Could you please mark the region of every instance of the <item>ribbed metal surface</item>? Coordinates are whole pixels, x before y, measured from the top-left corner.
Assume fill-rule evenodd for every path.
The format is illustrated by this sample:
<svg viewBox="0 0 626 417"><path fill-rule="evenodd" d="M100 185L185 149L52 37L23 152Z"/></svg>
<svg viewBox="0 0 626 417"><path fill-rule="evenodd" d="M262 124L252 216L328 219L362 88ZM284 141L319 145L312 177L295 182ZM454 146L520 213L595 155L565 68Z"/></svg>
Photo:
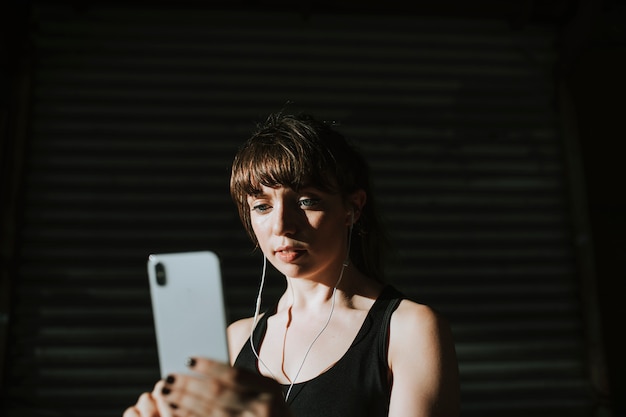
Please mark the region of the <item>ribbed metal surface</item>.
<svg viewBox="0 0 626 417"><path fill-rule="evenodd" d="M423 19L414 17L316 16L307 21L294 14L146 8L93 8L80 12L59 7L37 7L35 15L36 72L21 265L16 290L10 385L6 415L117 416L142 391L150 389L157 372L145 263L150 252L215 249L222 258L230 319L251 314L261 263L243 232L228 194L229 166L235 150L256 122L289 101L328 120L335 120L371 161L379 201L394 247L388 277L408 294L441 310L452 323L460 361L464 416L589 416L593 403L587 375L576 272L573 261L560 138L555 127L551 78L553 33L536 27L514 32L504 22ZM273 275L264 299L269 301L283 287L280 278Z"/></svg>

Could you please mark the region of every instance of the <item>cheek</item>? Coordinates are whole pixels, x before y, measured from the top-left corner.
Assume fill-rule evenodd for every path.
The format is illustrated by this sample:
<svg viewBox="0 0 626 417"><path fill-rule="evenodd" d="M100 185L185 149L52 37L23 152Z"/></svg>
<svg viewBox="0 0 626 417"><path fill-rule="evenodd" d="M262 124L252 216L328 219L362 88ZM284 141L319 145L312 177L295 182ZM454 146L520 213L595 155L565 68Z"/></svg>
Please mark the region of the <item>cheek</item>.
<svg viewBox="0 0 626 417"><path fill-rule="evenodd" d="M252 230L257 238L258 241L262 239L269 234L271 234L272 228L271 216L268 215L264 216L252 216L250 222Z"/></svg>
<svg viewBox="0 0 626 417"><path fill-rule="evenodd" d="M326 213L320 212L316 212L316 213L308 217L309 224L311 228L327 236L330 234L338 234L343 233L346 227L345 218L338 216L330 215Z"/></svg>
<svg viewBox="0 0 626 417"><path fill-rule="evenodd" d="M262 232L262 228L260 225L259 219L257 218L252 217L250 220L250 223L252 230L257 237L258 237L261 232Z"/></svg>

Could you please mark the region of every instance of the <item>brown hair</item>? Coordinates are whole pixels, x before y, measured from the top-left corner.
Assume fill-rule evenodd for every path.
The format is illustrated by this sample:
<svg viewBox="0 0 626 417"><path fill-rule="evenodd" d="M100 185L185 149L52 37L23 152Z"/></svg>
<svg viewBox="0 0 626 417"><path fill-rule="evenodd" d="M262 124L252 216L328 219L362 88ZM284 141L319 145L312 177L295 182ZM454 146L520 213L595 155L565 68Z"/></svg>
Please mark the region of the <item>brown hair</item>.
<svg viewBox="0 0 626 417"><path fill-rule="evenodd" d="M338 193L345 198L357 190L364 190L367 196L367 200L354 227L350 255L353 264L364 273L383 282L383 255L384 239L371 190L369 176L369 167L361 155L344 137L325 122L321 122L306 114L291 115L280 113L270 115L264 123L258 125L254 133L239 149L233 161L230 184L231 195L238 209L240 218L253 243L258 243L250 222L250 209L247 202L247 197L259 193L261 185L270 187L285 186L297 191L304 186L313 186L330 193Z"/></svg>

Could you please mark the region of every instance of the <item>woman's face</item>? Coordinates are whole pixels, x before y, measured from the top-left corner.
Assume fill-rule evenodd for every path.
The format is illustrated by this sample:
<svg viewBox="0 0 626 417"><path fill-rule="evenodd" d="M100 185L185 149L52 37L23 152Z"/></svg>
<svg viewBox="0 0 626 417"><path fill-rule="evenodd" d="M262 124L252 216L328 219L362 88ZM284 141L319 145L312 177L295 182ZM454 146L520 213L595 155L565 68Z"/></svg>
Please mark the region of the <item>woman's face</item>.
<svg viewBox="0 0 626 417"><path fill-rule="evenodd" d="M335 280L341 264L347 256L347 247L348 227L351 221L351 211L339 194L330 194L313 187L305 188L297 192L289 188L281 187L273 188L262 185L260 194L247 197L248 204L251 211L251 224L261 249L269 261L282 273L288 277Z"/></svg>

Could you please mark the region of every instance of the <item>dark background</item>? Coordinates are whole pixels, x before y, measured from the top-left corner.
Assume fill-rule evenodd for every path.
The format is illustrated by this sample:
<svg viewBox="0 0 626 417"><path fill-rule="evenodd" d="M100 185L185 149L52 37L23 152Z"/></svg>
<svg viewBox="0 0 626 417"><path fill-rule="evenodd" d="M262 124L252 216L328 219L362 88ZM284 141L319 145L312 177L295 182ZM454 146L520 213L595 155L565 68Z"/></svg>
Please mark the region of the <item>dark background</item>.
<svg viewBox="0 0 626 417"><path fill-rule="evenodd" d="M202 12L241 12L243 22L227 36L248 43L246 20L255 13L292 13L295 23L356 17L372 23L372 33L384 37L393 28L377 27L375 21L406 23L410 35L411 19L433 33L458 23L454 36L462 37L465 25L469 36L482 22L504 22L510 33L527 33L530 27L553 31L547 100L552 105L540 110L549 113L559 127L559 155L541 154L552 142L533 139L530 142L543 164L538 173L550 172L562 196L563 241L545 248L564 254L559 265L573 265L572 283L541 287L544 272L502 284L481 275L481 260L465 259L457 241L446 237L465 226L452 222L444 228L431 226L438 207L415 214L421 199L392 201L394 194L382 194L390 225L401 241L417 242L393 267L398 284L449 315L459 342L465 415L625 415L624 314L622 297L626 277L626 211L623 188L626 9L621 1L442 1L434 4L387 2L302 2L297 4L277 1L213 3L210 8L199 2L5 2L0 6L0 24L2 29L0 352L2 355L2 408L6 415L113 415L155 379L150 310L140 264L148 251L200 249L219 243L225 267L231 319L248 314L260 268L229 204L224 179L235 147L255 122L291 98L277 93L290 79L287 73L276 73L277 86L258 87L258 97L245 95L250 86L222 92L214 85L210 101L223 104L202 110L202 100L190 93L183 101L176 94L203 78L199 73L176 74L179 61L192 65L193 48L216 34L199 31ZM532 130L528 108L507 98L512 114L519 105L519 119L495 117L501 109L485 107L494 114L483 123L475 120L472 108L484 105L483 95L526 96L496 74L493 87L486 81L464 86L468 113L454 112L442 118L439 101L419 103L420 113L408 110L419 98L380 84L380 101L394 104L367 107L368 96L346 75L343 103L332 102L332 88L341 88L340 80L321 93L311 87L299 102L327 117L340 118L350 137L363 136L362 145L376 169L388 174L378 186L400 193L415 186L419 192L434 194L458 180L447 166L477 167L477 181L498 167L499 139ZM111 19L125 36L142 36L139 10L155 10L162 22L172 9L172 16L187 16L195 24L185 36L201 40L185 46L178 31L166 49L171 55L156 58L139 49L134 53L166 72L129 75L133 52L114 63L94 55L93 62L49 51L64 50L65 35L85 17L96 16L96 25ZM514 222L522 228L502 241L522 258L535 241L516 240L524 226L545 213L537 202L552 187L515 195L508 190L521 184L508 176L500 193L510 200L503 215L527 216ZM516 351L513 332L523 332L528 321L533 330L545 322L565 320L582 341L572 349L555 347L544 331L529 332L537 346L521 343ZM547 366L533 370L516 369L519 358L571 359L568 351L584 369L563 370L565 382L571 376L572 386L585 381L583 388L550 386L553 371ZM149 86L128 95L130 113L106 93L116 77ZM424 92L437 87L427 60L416 65L416 76L403 69L397 84L422 79ZM491 149L496 158L467 160L458 137ZM423 270L440 273L440 281L414 281L404 261L422 259ZM448 123L455 138L446 142L439 154L436 140L419 138ZM164 113L159 119L158 100L177 100L189 106L180 106L178 119ZM312 80L331 68L298 55ZM502 254L489 245L485 262L506 269ZM413 145L434 159L419 159L416 178L410 160ZM469 298L501 309L478 311L463 306ZM338 26L331 20L326 47L332 49ZM81 90L91 76L106 87ZM196 137L220 133L221 141L197 142ZM486 30L484 45L497 45L500 39ZM461 199L463 213L473 213L472 199ZM533 255L530 263L545 266L548 255ZM474 62L459 49L458 66ZM216 195L205 201L194 194L208 189ZM549 291L576 291L566 297L552 297ZM519 304L526 312L512 312L507 299ZM137 137L137 145L125 143L125 131ZM168 26L154 32L166 43ZM381 144L367 125L389 139ZM383 145L404 146L407 151L395 153ZM270 285L266 298L279 292L280 285ZM265 54L250 45L250 56L258 58ZM93 265L98 262L115 262L115 269ZM497 386L499 379L511 384L508 392ZM397 73L380 63L390 80ZM419 133L406 133L393 127L407 126ZM392 55L368 56L374 63ZM514 381L526 381L532 373L532 388ZM581 407L570 397L581 392ZM184 138L170 143L166 133ZM258 77L273 79L259 67ZM276 30L270 18L267 31ZM421 218L411 226L411 215ZM511 341L507 349L497 343Z"/></svg>

